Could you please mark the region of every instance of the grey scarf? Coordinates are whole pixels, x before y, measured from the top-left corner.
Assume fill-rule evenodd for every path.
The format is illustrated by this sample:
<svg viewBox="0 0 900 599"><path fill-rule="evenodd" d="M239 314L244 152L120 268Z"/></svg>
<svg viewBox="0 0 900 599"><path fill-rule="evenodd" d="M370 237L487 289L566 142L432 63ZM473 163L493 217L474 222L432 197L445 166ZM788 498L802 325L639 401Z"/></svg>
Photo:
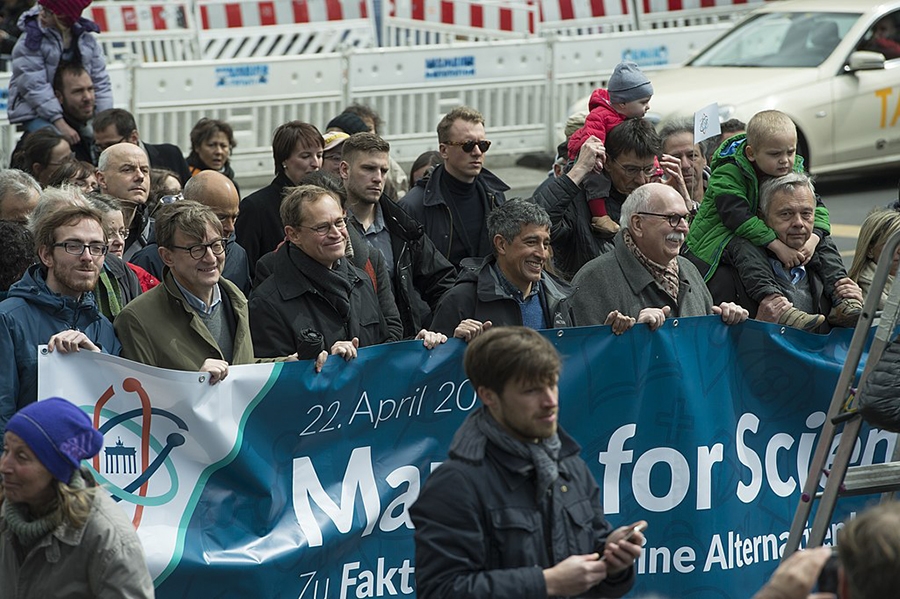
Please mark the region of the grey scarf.
<svg viewBox="0 0 900 599"><path fill-rule="evenodd" d="M526 475L536 471L536 483L535 496L536 502L541 503L547 492L559 476L559 455L561 442L557 433L548 438L526 443L518 440L509 435L485 409L472 415L474 422L478 429L492 444L509 453L530 462L518 470L519 474Z"/></svg>
<svg viewBox="0 0 900 599"><path fill-rule="evenodd" d="M62 515L55 502L50 512L38 519L31 519L27 504L5 501L5 509L3 516L11 532L13 532L23 547L31 548L45 536L57 528L62 522ZM85 482L80 472L76 470L68 486L76 489L85 488Z"/></svg>

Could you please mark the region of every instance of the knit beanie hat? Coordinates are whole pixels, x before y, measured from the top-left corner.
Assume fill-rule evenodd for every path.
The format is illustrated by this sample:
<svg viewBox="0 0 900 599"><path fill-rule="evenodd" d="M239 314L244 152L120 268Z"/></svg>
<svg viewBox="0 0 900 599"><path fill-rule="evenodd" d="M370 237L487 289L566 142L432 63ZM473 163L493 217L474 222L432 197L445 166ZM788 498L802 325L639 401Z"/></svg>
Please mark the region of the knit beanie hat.
<svg viewBox="0 0 900 599"><path fill-rule="evenodd" d="M343 112L328 123L326 127L326 131L335 128L340 130L349 135L362 132L369 132L368 127L362 119L355 114L348 112Z"/></svg>
<svg viewBox="0 0 900 599"><path fill-rule="evenodd" d="M86 7L90 5L91 0L39 0L39 4L47 9L56 15L63 17L68 17L73 22L77 21Z"/></svg>
<svg viewBox="0 0 900 599"><path fill-rule="evenodd" d="M608 82L607 88L611 103L625 103L653 96L653 89L649 80L634 62L623 62L618 64Z"/></svg>
<svg viewBox="0 0 900 599"><path fill-rule="evenodd" d="M57 396L45 400L32 403L15 413L8 422L6 430L20 437L49 472L59 481L68 484L75 470L80 466L81 460L95 456L101 449L103 442L103 435L93 427L89 415L68 401Z"/></svg>

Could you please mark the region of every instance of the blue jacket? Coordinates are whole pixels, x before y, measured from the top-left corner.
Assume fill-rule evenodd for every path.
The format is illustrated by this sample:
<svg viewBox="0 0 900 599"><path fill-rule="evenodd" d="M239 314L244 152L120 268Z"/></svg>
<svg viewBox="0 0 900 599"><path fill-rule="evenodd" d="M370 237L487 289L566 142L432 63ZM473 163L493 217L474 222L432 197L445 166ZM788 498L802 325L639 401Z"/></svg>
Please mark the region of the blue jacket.
<svg viewBox="0 0 900 599"><path fill-rule="evenodd" d="M13 49L12 72L8 92L8 116L10 123L21 123L39 118L52 122L63 116L63 110L52 89L52 82L63 51L62 38L58 31L41 27L37 16L40 9L36 6L19 17L19 27L23 32ZM95 23L83 18L73 24L72 33L81 61L93 81L95 94L95 111L99 112L113 107L112 88L102 49L93 33L99 30Z"/></svg>
<svg viewBox="0 0 900 599"><path fill-rule="evenodd" d="M38 345L46 344L54 334L71 329L77 329L83 332L106 353L118 355L121 348L111 323L98 312L92 293L85 293L80 301L53 293L47 286L42 265L31 266L22 279L10 288L7 299L0 303L0 435L4 432L9 418L19 409L37 400L37 373Z"/></svg>

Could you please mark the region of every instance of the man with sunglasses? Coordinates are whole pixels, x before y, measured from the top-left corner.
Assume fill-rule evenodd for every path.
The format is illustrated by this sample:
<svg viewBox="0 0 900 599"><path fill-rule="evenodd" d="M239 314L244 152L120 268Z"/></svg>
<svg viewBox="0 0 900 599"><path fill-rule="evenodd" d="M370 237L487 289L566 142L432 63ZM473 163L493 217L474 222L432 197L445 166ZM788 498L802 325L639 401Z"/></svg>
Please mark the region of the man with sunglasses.
<svg viewBox="0 0 900 599"><path fill-rule="evenodd" d="M152 366L180 370L207 372L213 385L227 376L229 365L256 363L250 332L248 306L245 296L233 283L221 277L225 259L226 240L220 220L210 208L199 203L183 200L164 206L157 212L156 233L159 254L165 266L162 283L127 305L115 320L116 330L123 342L122 356Z"/></svg>
<svg viewBox="0 0 900 599"><path fill-rule="evenodd" d="M46 190L44 194L62 198L64 203L56 209L42 211L32 224L39 263L30 267L21 280L11 287L6 300L0 302L0 434L4 430L9 418L21 408L37 400L37 345L47 343L50 351L68 352L86 350L118 354L121 349L110 322L99 313L92 293L100 274L108 247L100 213L78 201L80 194L69 190Z"/></svg>
<svg viewBox="0 0 900 599"><path fill-rule="evenodd" d="M697 268L688 260L679 255L689 228L686 220L689 216L683 196L667 184L649 183L638 188L630 194L621 208L620 222L621 228L614 240L614 249L589 262L577 273L572 282L576 290L571 299L576 326L611 325L615 334L621 334L637 323L647 323L652 331L658 329L668 317L683 317L719 314L725 324L735 324L748 319L748 311L729 301L714 306L711 294Z"/></svg>
<svg viewBox="0 0 900 599"><path fill-rule="evenodd" d="M423 224L426 233L438 249L457 269L464 258L483 258L491 253L492 247L485 224L487 216L493 209L505 201L504 193L511 188L484 167L484 158L492 143L485 138L484 116L472 108L462 106L452 110L443 117L437 127L439 150L444 163L435 167L430 176L419 181L400 201L400 205L414 218Z"/></svg>

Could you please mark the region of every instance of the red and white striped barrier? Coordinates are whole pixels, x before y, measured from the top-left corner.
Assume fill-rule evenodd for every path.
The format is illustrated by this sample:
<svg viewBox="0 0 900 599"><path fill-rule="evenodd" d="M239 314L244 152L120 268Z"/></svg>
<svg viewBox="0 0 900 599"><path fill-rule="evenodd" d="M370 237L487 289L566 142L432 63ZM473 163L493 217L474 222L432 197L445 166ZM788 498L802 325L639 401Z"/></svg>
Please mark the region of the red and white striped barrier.
<svg viewBox="0 0 900 599"><path fill-rule="evenodd" d="M535 34L537 15L533 4L519 1L461 0L394 0L389 14L391 18L404 19L426 23L467 28L531 34Z"/></svg>
<svg viewBox="0 0 900 599"><path fill-rule="evenodd" d="M166 31L182 31L190 29L189 8L184 4L173 3L151 4L109 3L102 5L91 5L89 18L99 26L101 33L143 32Z"/></svg>
<svg viewBox="0 0 900 599"><path fill-rule="evenodd" d="M551 22L626 16L630 14L630 0L543 0L540 5L541 11L541 23Z"/></svg>
<svg viewBox="0 0 900 599"><path fill-rule="evenodd" d="M766 0L642 0L642 9L645 14L652 13L682 11L683 10L694 10L708 8L718 8L736 6L740 6L745 7L752 4L761 4Z"/></svg>
<svg viewBox="0 0 900 599"><path fill-rule="evenodd" d="M201 29L206 30L318 23L329 21L339 21L369 18L366 0L262 0L256 1L250 0L241 2L198 2L200 13Z"/></svg>

